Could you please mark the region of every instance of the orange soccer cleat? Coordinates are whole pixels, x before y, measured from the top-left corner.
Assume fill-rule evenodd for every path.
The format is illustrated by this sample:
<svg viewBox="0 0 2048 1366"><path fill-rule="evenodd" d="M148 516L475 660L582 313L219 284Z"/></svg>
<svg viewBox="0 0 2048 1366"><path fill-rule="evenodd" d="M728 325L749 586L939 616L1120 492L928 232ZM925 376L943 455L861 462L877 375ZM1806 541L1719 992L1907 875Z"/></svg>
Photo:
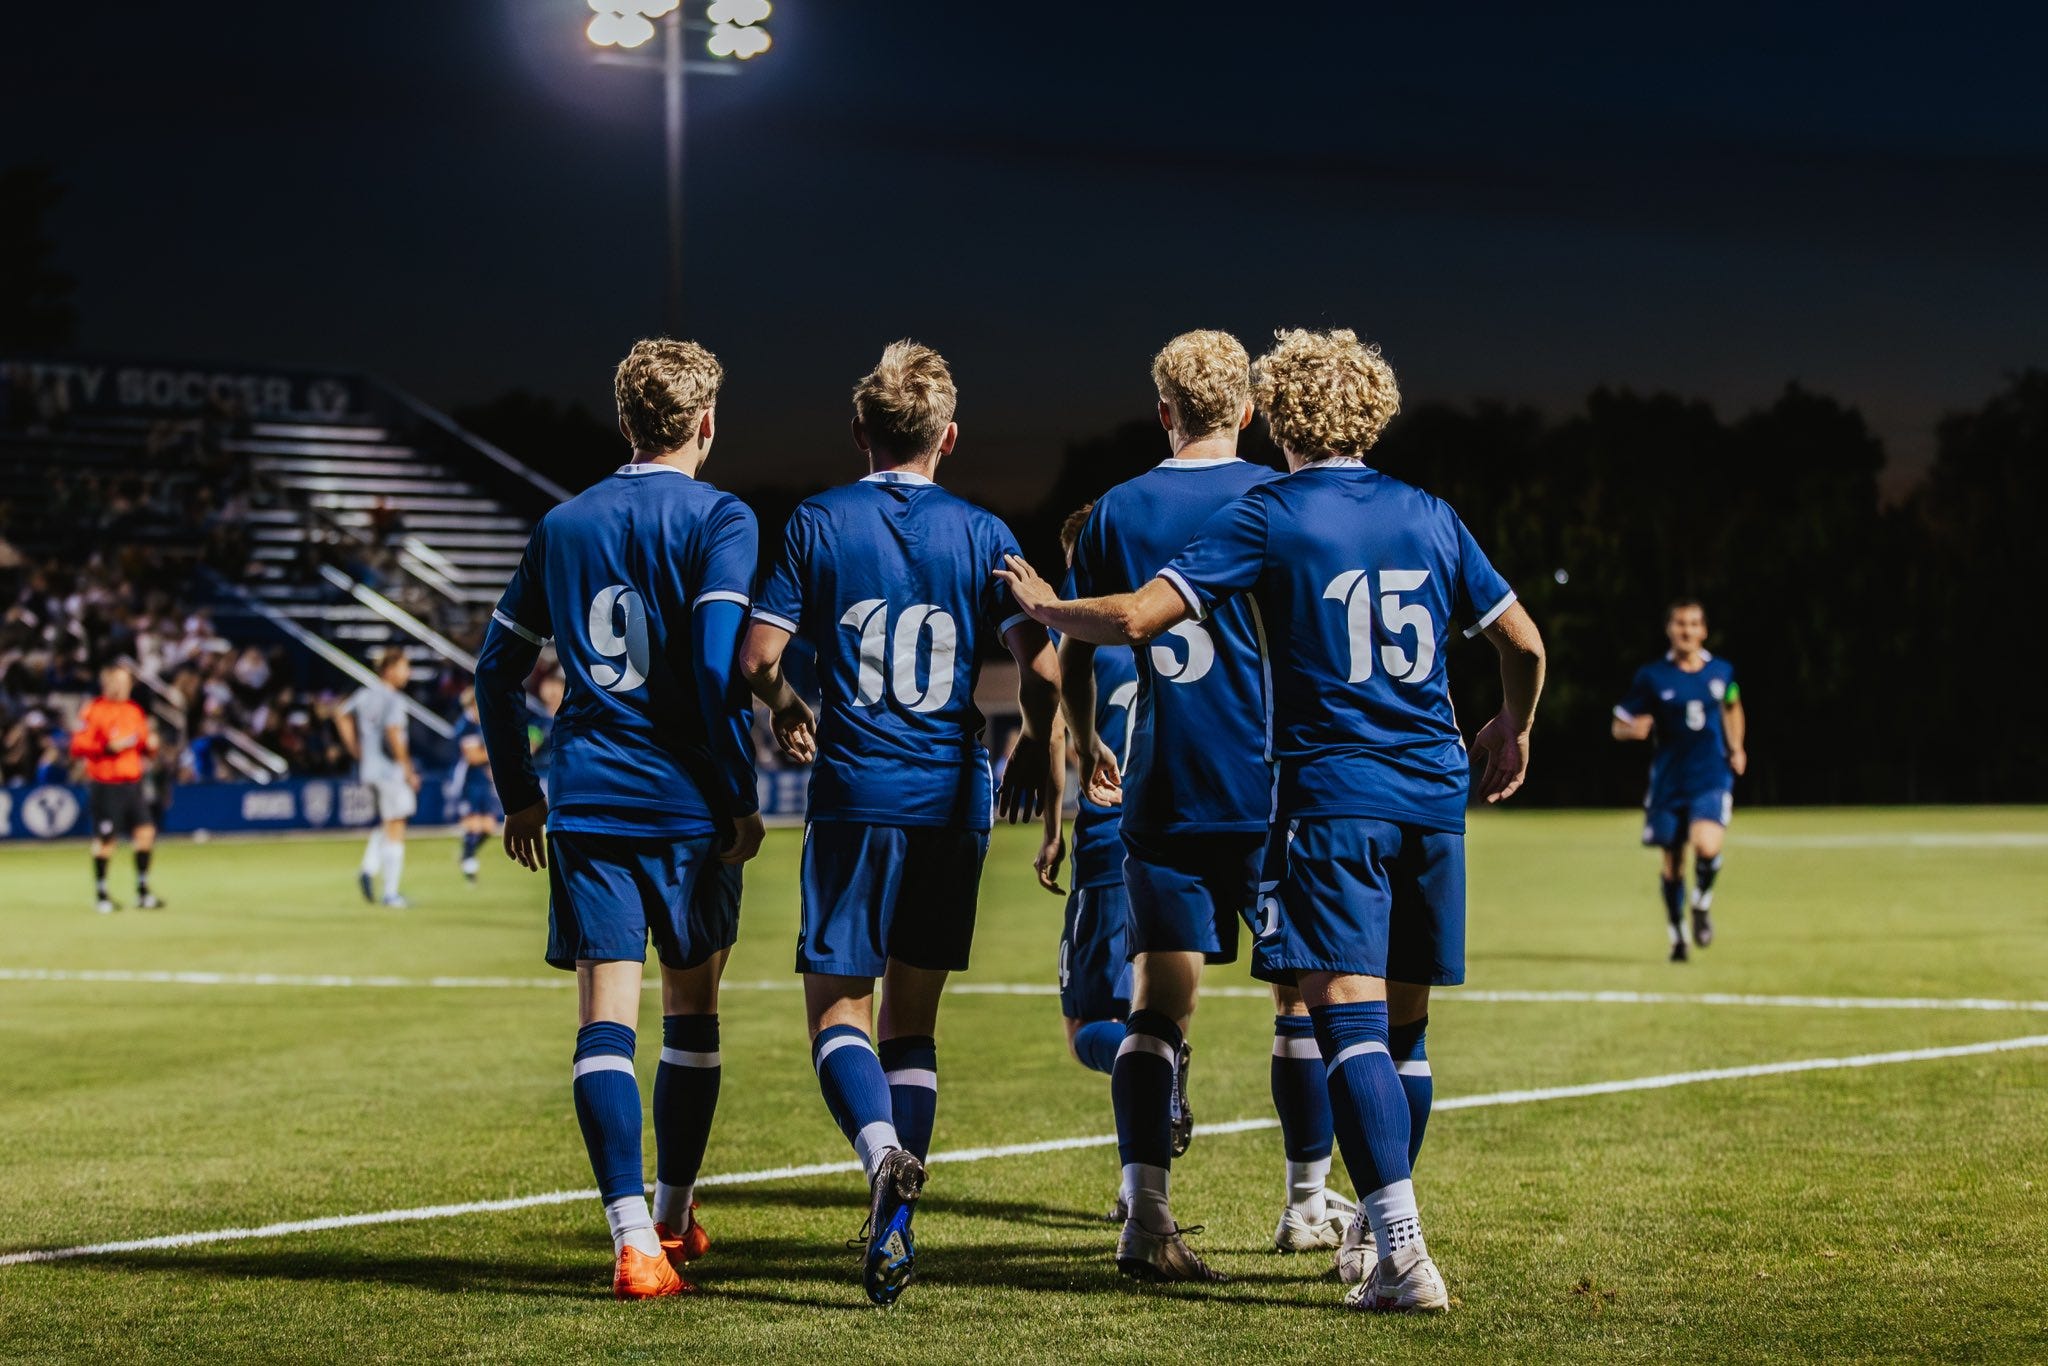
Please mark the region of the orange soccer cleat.
<svg viewBox="0 0 2048 1366"><path fill-rule="evenodd" d="M613 1285L614 1298L622 1300L639 1300L686 1294L694 1291L694 1286L680 1277L666 1256L650 1256L629 1245L621 1249L618 1256Z"/></svg>
<svg viewBox="0 0 2048 1366"><path fill-rule="evenodd" d="M655 1226L656 1234L671 1265L680 1272L686 1265L707 1255L711 1247L709 1236L695 1216L698 1204L692 1200L688 1225L680 1235L674 1234L665 1224L657 1222Z"/></svg>

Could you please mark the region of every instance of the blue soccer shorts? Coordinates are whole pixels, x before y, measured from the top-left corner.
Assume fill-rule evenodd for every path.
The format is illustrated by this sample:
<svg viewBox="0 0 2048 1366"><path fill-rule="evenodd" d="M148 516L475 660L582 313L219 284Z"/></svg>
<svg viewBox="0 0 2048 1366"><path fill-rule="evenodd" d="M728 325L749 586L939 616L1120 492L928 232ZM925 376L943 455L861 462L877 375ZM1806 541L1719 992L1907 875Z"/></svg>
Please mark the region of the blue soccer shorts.
<svg viewBox="0 0 2048 1366"><path fill-rule="evenodd" d="M1136 835L1126 829L1122 835L1125 847L1124 878L1130 899L1130 952L1199 952L1211 963L1230 963L1236 960L1240 924L1253 913L1267 834L1235 832Z"/></svg>
<svg viewBox="0 0 2048 1366"><path fill-rule="evenodd" d="M493 783L487 775L471 774L461 786L455 810L458 817L484 816L494 820L501 820L504 814Z"/></svg>
<svg viewBox="0 0 2048 1366"><path fill-rule="evenodd" d="M1732 822L1732 790L1723 789L1693 796L1676 798L1657 804L1646 804L1642 841L1645 846L1668 848L1686 844L1693 823L1704 821L1726 826Z"/></svg>
<svg viewBox="0 0 2048 1366"><path fill-rule="evenodd" d="M1280 890L1286 876L1290 838L1288 826L1282 822L1273 826L1263 852L1261 869L1256 896L1247 918L1253 938L1250 972L1255 979L1269 983L1291 986L1296 984L1296 972L1279 964L1276 957L1282 946L1280 932Z"/></svg>
<svg viewBox="0 0 2048 1366"><path fill-rule="evenodd" d="M578 960L644 961L650 936L662 965L674 969L696 967L737 940L740 869L716 862L720 842L714 834L686 837L633 837L577 832L554 832L549 834L550 916L547 961L554 967L573 970Z"/></svg>
<svg viewBox="0 0 2048 1366"><path fill-rule="evenodd" d="M1263 959L1270 967L1297 972L1319 971L1363 975L1415 984L1450 986L1464 981L1465 883L1463 834L1363 817L1306 817L1291 822L1285 876L1271 910L1272 946Z"/></svg>
<svg viewBox="0 0 2048 1366"><path fill-rule="evenodd" d="M816 820L806 827L801 873L802 920L796 955L797 972L871 978L882 976L890 958L922 969L956 971L968 968L981 873L990 833L953 827L912 827Z"/></svg>
<svg viewBox="0 0 2048 1366"><path fill-rule="evenodd" d="M1128 1014L1133 975L1129 960L1129 898L1123 882L1075 888L1067 899L1059 957L1059 992L1063 1017L1079 1021L1124 1019Z"/></svg>

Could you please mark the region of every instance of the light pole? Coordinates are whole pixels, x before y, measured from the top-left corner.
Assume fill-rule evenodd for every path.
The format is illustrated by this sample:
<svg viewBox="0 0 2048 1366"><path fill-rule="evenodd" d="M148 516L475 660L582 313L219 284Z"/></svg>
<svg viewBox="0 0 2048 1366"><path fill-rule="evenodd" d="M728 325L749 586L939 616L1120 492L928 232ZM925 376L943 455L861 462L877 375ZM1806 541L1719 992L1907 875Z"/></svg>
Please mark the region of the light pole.
<svg viewBox="0 0 2048 1366"><path fill-rule="evenodd" d="M670 335L682 334L682 295L684 103L686 73L736 75L732 62L748 60L768 50L772 40L762 24L772 11L770 0L710 0L701 25L709 31L705 50L716 60L697 62L685 58L686 0L587 0L595 15L585 31L590 41L602 48L629 50L600 56L600 62L660 72L663 78L666 145L666 194L668 221L666 323ZM630 52L658 35L663 42L659 59Z"/></svg>

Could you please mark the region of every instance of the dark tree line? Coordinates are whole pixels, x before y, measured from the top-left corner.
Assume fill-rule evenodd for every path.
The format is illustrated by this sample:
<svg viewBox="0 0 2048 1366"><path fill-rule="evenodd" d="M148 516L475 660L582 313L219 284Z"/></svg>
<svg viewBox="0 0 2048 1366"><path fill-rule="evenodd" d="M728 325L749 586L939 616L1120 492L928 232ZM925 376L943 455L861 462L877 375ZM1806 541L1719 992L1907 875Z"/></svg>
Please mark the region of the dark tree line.
<svg viewBox="0 0 2048 1366"><path fill-rule="evenodd" d="M1887 501L1879 488L1885 452L1856 410L1794 385L1764 409L1729 422L1698 401L1601 389L1563 418L1500 404L1417 407L1392 423L1373 463L1452 502L1527 605L1548 639L1550 669L1527 800L1549 804L1623 804L1640 799L1648 751L1608 739L1608 714L1637 666L1663 651L1663 609L1674 596L1699 596L1709 608L1711 649L1737 663L1750 721L1751 771L1739 789L1742 801L1804 803L2039 800L2048 795L2048 729L2006 719L2026 710L1999 704L2035 677L2020 553L2048 502L2048 372L2025 372L1980 408L1944 420L1932 470L1903 496ZM1052 576L1060 562L1056 528L1069 511L1165 457L1164 435L1149 417L1069 447L1049 493L1036 507L1001 509L1040 569ZM460 415L479 431L576 488L610 467L618 438L593 415L520 395ZM1477 728L1499 701L1490 648L1461 640L1449 651L1454 696L1468 732ZM770 548L805 488L743 488ZM1255 424L1245 453L1276 466L1280 459Z"/></svg>

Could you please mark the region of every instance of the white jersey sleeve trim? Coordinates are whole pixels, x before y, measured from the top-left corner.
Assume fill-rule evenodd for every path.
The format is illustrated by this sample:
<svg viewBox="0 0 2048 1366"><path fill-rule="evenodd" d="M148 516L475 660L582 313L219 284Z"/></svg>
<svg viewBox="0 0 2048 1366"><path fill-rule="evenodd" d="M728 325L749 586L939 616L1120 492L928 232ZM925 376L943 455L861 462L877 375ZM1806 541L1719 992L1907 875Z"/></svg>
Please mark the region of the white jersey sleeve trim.
<svg viewBox="0 0 2048 1366"><path fill-rule="evenodd" d="M1157 577L1164 580L1179 593L1188 607L1195 621L1205 620L1207 614L1198 595L1184 577L1169 566L1159 572Z"/></svg>
<svg viewBox="0 0 2048 1366"><path fill-rule="evenodd" d="M549 642L522 625L501 610L494 609L492 615L494 621L537 647L545 647Z"/></svg>
<svg viewBox="0 0 2048 1366"><path fill-rule="evenodd" d="M787 631L793 635L799 631L799 623L755 605L751 614L753 619Z"/></svg>
<svg viewBox="0 0 2048 1366"><path fill-rule="evenodd" d="M712 590L700 594L692 603L693 608L716 602L724 602L737 604L744 609L751 606L751 600L746 594L728 590Z"/></svg>
<svg viewBox="0 0 2048 1366"><path fill-rule="evenodd" d="M1007 636L1011 629L1021 623L1031 619L1028 613L1019 612L1002 621L998 630L998 638Z"/></svg>
<svg viewBox="0 0 2048 1366"><path fill-rule="evenodd" d="M1612 710L1614 717L1625 722L1632 722L1638 717L1617 704Z"/></svg>
<svg viewBox="0 0 2048 1366"><path fill-rule="evenodd" d="M1517 599L1516 593L1511 590L1470 627L1463 632L1466 638L1475 637L1496 621Z"/></svg>

